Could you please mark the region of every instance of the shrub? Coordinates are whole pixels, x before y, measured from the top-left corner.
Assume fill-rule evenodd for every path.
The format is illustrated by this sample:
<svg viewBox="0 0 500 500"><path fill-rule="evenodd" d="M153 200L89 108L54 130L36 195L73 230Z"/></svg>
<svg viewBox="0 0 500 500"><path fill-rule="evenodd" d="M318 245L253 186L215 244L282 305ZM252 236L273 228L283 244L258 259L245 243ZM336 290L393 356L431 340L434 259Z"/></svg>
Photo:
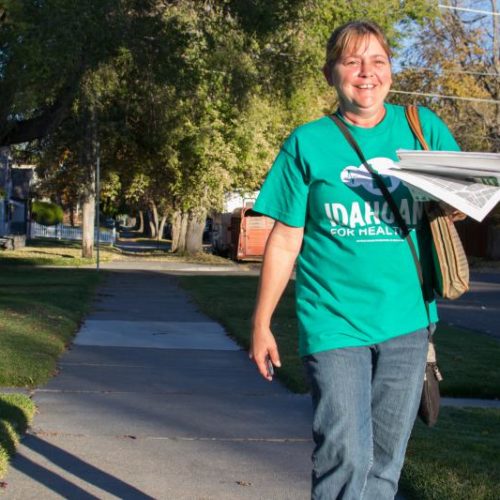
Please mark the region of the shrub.
<svg viewBox="0 0 500 500"><path fill-rule="evenodd" d="M63 219L63 209L58 205L53 203L40 201L35 201L32 205L32 216L33 220L40 224L47 226L55 225L61 223Z"/></svg>

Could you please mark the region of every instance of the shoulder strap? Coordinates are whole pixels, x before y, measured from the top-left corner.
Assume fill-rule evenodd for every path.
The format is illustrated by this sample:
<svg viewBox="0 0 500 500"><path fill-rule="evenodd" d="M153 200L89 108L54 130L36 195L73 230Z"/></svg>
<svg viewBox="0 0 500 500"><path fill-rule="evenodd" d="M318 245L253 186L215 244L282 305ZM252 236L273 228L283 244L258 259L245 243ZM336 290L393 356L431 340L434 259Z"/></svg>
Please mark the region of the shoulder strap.
<svg viewBox="0 0 500 500"><path fill-rule="evenodd" d="M427 302L425 298L423 275L417 252L408 227L400 212L399 208L380 175L372 168L365 158L359 146L347 127L337 115L328 115L338 127L348 142L356 152L362 163L371 174L385 198L392 211L399 226L403 233L404 238L408 244L412 255L424 298L427 312L429 316Z"/></svg>
<svg viewBox="0 0 500 500"><path fill-rule="evenodd" d="M418 110L417 106L413 105L408 105L405 109L405 114L409 125L412 131L425 151L430 149L424 137L419 117Z"/></svg>

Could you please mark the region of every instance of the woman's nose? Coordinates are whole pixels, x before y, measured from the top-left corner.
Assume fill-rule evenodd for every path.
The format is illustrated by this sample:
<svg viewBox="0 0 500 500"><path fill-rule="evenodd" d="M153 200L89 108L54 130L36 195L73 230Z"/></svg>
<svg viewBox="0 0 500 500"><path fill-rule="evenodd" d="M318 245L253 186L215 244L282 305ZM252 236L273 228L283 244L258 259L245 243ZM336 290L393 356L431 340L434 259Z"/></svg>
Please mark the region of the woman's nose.
<svg viewBox="0 0 500 500"><path fill-rule="evenodd" d="M361 62L360 71L360 76L371 76L373 73L373 65L368 61L363 61Z"/></svg>

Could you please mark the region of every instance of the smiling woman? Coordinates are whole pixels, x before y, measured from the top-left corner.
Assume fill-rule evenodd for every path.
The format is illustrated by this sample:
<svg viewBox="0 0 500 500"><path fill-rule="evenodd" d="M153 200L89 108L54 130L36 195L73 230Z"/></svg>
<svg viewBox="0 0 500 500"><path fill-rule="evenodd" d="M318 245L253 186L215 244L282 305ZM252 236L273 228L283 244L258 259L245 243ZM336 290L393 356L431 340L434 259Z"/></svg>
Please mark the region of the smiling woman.
<svg viewBox="0 0 500 500"><path fill-rule="evenodd" d="M310 382L314 409L313 432L315 447L313 455L312 498L318 500L372 498L390 499L395 496L407 444L416 415L422 388L429 333L437 319L436 305L432 297L430 232L420 202L414 201L406 186L384 173L397 160L396 149L422 149L407 122L404 108L385 102L392 82L390 49L379 27L372 22L354 21L336 29L328 41L323 74L339 96L339 107L334 117L324 117L296 128L284 143L263 185L254 210L277 220L266 245L253 323L251 356L263 378L272 381L273 375L268 369L268 361L280 368L278 346L270 328L271 318L297 259L296 276L296 306L299 330L299 348ZM443 122L428 109L420 108L419 112L424 134L432 149L457 150L458 146ZM392 209L384 197L382 187L389 191L420 255L425 283L426 307L410 249L404 240ZM359 145L371 167L384 177L374 178L338 127L346 128Z"/></svg>
<svg viewBox="0 0 500 500"><path fill-rule="evenodd" d="M327 45L327 61L323 70L328 83L336 89L339 99L340 110L347 121L356 125L364 127L372 127L381 121L385 114L384 102L389 92L392 81L389 46L379 29L371 23L359 23L359 31L357 36L353 36L353 30L335 30Z"/></svg>

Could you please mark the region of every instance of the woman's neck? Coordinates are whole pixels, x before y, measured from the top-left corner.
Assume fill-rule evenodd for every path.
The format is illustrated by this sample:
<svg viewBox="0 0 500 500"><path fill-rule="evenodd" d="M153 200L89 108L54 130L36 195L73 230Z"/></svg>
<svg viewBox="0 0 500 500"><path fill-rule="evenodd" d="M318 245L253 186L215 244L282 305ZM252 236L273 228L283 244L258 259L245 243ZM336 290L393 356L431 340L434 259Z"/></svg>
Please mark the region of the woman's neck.
<svg viewBox="0 0 500 500"><path fill-rule="evenodd" d="M364 116L344 109L340 105L339 111L346 121L350 123L359 127L366 128L370 128L375 126L381 122L384 118L386 113L385 107L379 108L375 113Z"/></svg>

